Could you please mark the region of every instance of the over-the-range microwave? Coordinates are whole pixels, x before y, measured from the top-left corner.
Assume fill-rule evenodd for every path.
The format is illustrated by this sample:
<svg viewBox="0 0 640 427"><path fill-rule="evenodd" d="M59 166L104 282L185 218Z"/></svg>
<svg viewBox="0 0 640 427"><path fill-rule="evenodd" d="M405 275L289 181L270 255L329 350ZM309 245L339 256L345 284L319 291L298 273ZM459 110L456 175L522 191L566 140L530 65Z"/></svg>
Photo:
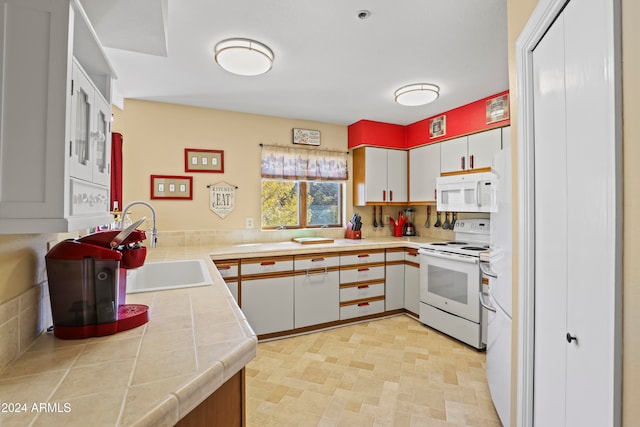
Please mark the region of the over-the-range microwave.
<svg viewBox="0 0 640 427"><path fill-rule="evenodd" d="M463 174L446 176L437 178L437 211L460 212L496 212L497 206L494 181L495 178L492 172L481 172L477 173Z"/></svg>

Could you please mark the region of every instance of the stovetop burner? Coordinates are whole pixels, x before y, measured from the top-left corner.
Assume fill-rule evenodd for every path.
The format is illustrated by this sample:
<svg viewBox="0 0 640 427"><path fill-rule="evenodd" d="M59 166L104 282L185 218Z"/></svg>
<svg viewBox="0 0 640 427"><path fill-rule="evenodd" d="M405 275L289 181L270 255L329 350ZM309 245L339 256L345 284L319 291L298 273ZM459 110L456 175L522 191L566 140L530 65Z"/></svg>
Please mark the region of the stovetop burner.
<svg viewBox="0 0 640 427"><path fill-rule="evenodd" d="M464 250L477 251L483 251L487 249L488 248L482 247L466 246L461 248Z"/></svg>
<svg viewBox="0 0 640 427"><path fill-rule="evenodd" d="M447 245L458 245L462 246L467 245L470 243L459 241L449 241L451 242L446 242Z"/></svg>

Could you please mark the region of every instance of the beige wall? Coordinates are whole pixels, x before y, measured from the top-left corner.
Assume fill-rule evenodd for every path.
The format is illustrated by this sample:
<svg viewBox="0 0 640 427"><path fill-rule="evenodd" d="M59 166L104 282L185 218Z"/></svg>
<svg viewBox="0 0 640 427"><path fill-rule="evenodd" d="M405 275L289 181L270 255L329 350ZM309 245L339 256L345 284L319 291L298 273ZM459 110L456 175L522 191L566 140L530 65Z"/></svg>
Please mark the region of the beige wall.
<svg viewBox="0 0 640 427"><path fill-rule="evenodd" d="M640 3L635 0L622 0L623 87L623 197L624 201L623 216L623 391L623 426L634 426L640 418L640 407L637 403L640 399L640 309L640 262L640 250L636 244L640 236L640 170L635 164L640 157L640 147L637 143L640 138L640 123L637 119L640 115L640 52L637 41L640 40L640 30L636 23L640 15ZM509 62L510 87L512 116L511 123L513 147L513 169L515 178L517 169L517 100L515 62L515 43L519 35L538 3L538 0L508 0ZM517 270L514 268L514 308L517 308ZM517 336L515 332L517 325L514 321L514 357L516 354ZM512 425L516 425L515 401L512 407ZM518 212L514 209L514 227L516 232L518 221ZM515 396L516 377L514 374L512 382L512 395ZM514 256L514 266L517 266L517 250ZM517 320L517 310L514 310L514 320ZM517 236L513 247L517 249ZM515 375L517 366L512 366ZM517 185L513 191L517 193Z"/></svg>
<svg viewBox="0 0 640 427"><path fill-rule="evenodd" d="M321 149L347 150L348 135L346 126L209 109L127 99L123 110L114 115L114 130L122 132L124 139L123 196L125 204L135 199L150 201L150 174L193 175L193 201L155 200L151 202L158 212L157 227L159 231L176 230L214 230L219 229L234 230L245 229L245 218L252 217L258 229L260 225L261 205L260 144L292 145L292 128L312 129L321 131ZM184 148L217 149L224 150L224 173L184 173ZM224 219L220 218L209 209L209 195L207 185L223 181L237 186L235 210ZM141 208L133 212L134 219L142 215L150 217L149 212ZM351 200L351 185L350 180L347 186L347 200Z"/></svg>
<svg viewBox="0 0 640 427"><path fill-rule="evenodd" d="M636 165L640 155L640 120L640 51L638 44L640 40L640 29L637 22L640 17L640 3L636 0L622 0L623 56L623 198L624 202L623 217L623 381L623 426L636 425L640 417L640 340L640 250L636 244L640 239L640 168Z"/></svg>

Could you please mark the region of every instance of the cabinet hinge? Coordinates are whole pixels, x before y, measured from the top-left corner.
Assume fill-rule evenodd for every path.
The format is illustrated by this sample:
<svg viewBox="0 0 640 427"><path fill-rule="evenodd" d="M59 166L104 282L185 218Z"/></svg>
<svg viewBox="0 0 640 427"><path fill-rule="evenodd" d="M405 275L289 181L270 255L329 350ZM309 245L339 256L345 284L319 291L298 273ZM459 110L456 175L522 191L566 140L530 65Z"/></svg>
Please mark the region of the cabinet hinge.
<svg viewBox="0 0 640 427"><path fill-rule="evenodd" d="M73 96L74 90L74 81L72 78L71 83L71 96Z"/></svg>
<svg viewBox="0 0 640 427"><path fill-rule="evenodd" d="M72 157L72 141L69 141L69 157Z"/></svg>

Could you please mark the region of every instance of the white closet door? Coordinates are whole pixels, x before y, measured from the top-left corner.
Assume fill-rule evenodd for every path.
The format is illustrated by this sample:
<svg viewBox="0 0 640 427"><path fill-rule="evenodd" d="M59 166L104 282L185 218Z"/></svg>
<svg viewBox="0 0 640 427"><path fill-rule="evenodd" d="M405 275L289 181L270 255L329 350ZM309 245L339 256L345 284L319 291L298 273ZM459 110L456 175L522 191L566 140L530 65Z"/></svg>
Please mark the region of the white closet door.
<svg viewBox="0 0 640 427"><path fill-rule="evenodd" d="M561 15L533 52L534 77L535 189L535 321L534 419L536 426L560 426L565 417L565 388L567 343L564 338L566 331L567 295L567 169L565 107L563 18Z"/></svg>
<svg viewBox="0 0 640 427"><path fill-rule="evenodd" d="M534 73L535 247L535 279L534 422L536 426L613 426L619 424L619 327L619 260L618 198L619 194L616 123L613 3L608 0L572 0L567 6L533 52Z"/></svg>
<svg viewBox="0 0 640 427"><path fill-rule="evenodd" d="M565 9L565 80L566 84L568 199L569 212L568 235L568 288L569 302L567 322L567 331L579 339L568 346L566 426L614 426L615 366L616 232L615 105L612 1L599 0L572 0Z"/></svg>

